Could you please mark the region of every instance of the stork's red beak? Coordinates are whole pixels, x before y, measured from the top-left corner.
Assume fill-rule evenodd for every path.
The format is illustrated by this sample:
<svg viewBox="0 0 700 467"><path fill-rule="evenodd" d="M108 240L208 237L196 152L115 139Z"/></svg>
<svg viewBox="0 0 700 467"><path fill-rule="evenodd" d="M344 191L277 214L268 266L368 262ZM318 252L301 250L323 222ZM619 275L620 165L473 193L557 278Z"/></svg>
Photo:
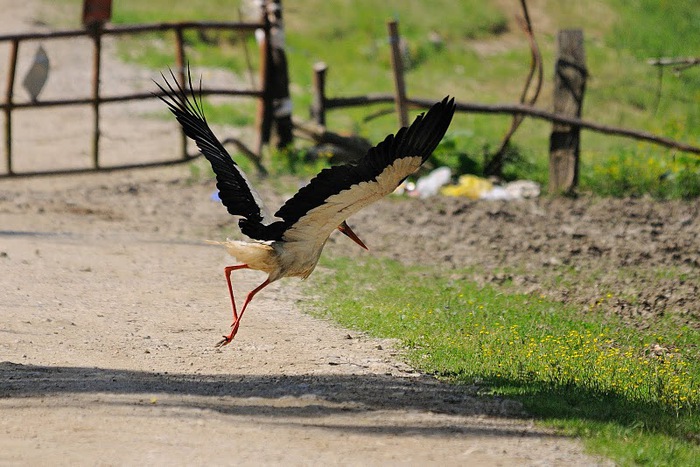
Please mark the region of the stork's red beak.
<svg viewBox="0 0 700 467"><path fill-rule="evenodd" d="M338 230L351 239L361 247L367 250L369 250L368 248L352 230L344 220L340 226L338 226Z"/></svg>

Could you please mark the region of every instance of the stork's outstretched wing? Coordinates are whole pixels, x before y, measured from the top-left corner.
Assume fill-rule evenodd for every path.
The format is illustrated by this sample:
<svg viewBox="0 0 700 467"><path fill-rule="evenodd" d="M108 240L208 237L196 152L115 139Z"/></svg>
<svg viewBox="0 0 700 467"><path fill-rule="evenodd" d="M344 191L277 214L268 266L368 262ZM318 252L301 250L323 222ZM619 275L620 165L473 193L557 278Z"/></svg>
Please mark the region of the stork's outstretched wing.
<svg viewBox="0 0 700 467"><path fill-rule="evenodd" d="M392 192L406 177L416 171L428 158L444 136L451 122L455 109L454 99L445 98L442 102L437 103L425 114L419 115L410 127L404 127L373 148L359 162L324 169L281 207L274 217L267 214L261 199L244 174L212 132L203 113L201 102L196 99L188 69L190 96L171 74L175 87L163 76L167 89L156 83L166 96L161 97L183 128L186 135L195 141L201 152L211 164L216 176L220 199L231 214L241 216L239 223L242 232L252 238L263 240L299 241L321 243L352 214Z"/></svg>
<svg viewBox="0 0 700 467"><path fill-rule="evenodd" d="M350 216L366 206L393 192L406 177L416 171L429 157L442 139L450 124L455 110L454 100L447 97L441 102L437 103L425 114L418 116L411 126L402 128L396 135L390 135L370 151L354 165L333 166L322 171L279 209L275 216L284 219L286 227L281 238L286 241L315 241L324 242L331 232Z"/></svg>
<svg viewBox="0 0 700 467"><path fill-rule="evenodd" d="M261 198L252 186L246 176L213 133L207 122L202 109L201 100L197 100L193 90L191 76L188 70L190 97L170 71L175 87L161 73L167 89L156 82L157 86L162 90L166 97L158 96L168 107L184 130L185 134L195 142L202 153L211 164L216 176L220 199L230 214L244 217L239 223L243 232L253 238L258 238L255 233L261 228L267 227L277 220L268 214Z"/></svg>

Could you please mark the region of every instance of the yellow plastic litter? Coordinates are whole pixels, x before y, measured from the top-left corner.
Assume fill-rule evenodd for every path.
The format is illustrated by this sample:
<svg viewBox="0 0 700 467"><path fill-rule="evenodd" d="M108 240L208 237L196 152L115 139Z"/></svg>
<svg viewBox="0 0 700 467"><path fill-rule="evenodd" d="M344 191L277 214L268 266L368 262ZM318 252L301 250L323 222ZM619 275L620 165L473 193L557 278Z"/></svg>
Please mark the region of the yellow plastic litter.
<svg viewBox="0 0 700 467"><path fill-rule="evenodd" d="M441 194L446 196L461 197L467 197L473 199L479 199L483 193L489 192L493 189L493 185L489 180L468 174L466 174L459 177L457 185L446 186L441 189Z"/></svg>

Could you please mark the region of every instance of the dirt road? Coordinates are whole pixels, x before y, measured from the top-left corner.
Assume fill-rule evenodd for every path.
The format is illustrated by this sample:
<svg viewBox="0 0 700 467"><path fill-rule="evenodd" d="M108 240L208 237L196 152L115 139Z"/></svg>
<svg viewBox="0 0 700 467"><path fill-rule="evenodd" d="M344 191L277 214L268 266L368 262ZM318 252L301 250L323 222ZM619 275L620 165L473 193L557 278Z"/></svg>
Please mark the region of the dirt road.
<svg viewBox="0 0 700 467"><path fill-rule="evenodd" d="M211 463L364 464L528 465L591 464L574 441L557 437L517 417L521 409L511 401L475 397L464 390L442 385L402 364L389 342L366 338L300 313L294 304L302 298L304 284L290 281L274 284L252 306L234 343L218 352L213 345L230 321L222 268L228 261L223 251L200 242L215 233L227 214L209 198L210 184L187 184L185 167L136 173L3 181L0 196L1 329L0 338L0 463L27 464L46 462L65 464L207 464ZM261 278L252 272L236 288L247 290Z"/></svg>
<svg viewBox="0 0 700 467"><path fill-rule="evenodd" d="M225 284L220 270L228 260L221 250L201 244L209 229L215 232L226 214L209 197L210 185L184 183L186 167L138 173L5 181L0 192L0 266L2 270L1 389L0 462L27 464L59 459L63 464L130 464L148 460L158 464L252 463L328 464L438 463L456 465L468 462L498 465L590 463L574 442L549 434L526 421L507 417L520 414L518 405L508 401L478 398L420 375L400 362L390 344L356 335L298 312L295 306L305 285L289 281L272 285L250 311L234 344L218 352L212 345L229 324ZM251 272L237 289L249 289L260 278Z"/></svg>
<svg viewBox="0 0 700 467"><path fill-rule="evenodd" d="M221 249L203 244L203 239L221 236L221 227L230 221L223 207L210 200L212 183L190 180L187 166L135 172L0 181L0 465L142 465L278 464L295 465L590 465L602 462L583 454L578 443L532 425L513 401L472 396L468 390L443 385L403 364L391 343L365 337L300 313L295 304L304 297L304 284L290 281L270 285L253 303L233 344L220 351L212 347L231 321L222 269L230 260ZM18 123L17 145L22 147L19 165L82 164L89 146L78 144L88 125L49 111L36 112ZM178 147L173 125L143 116L154 108L140 105L112 111L104 145L112 157L158 157ZM39 2L1 0L0 30L35 29ZM76 53L70 42L47 45L54 66L47 96L74 85L78 59L70 66L58 59ZM108 52L105 59L115 71L104 79L137 84L150 73L118 63ZM260 275L243 273L237 283L239 294L257 283ZM129 130L135 127L149 135L149 141L130 142Z"/></svg>

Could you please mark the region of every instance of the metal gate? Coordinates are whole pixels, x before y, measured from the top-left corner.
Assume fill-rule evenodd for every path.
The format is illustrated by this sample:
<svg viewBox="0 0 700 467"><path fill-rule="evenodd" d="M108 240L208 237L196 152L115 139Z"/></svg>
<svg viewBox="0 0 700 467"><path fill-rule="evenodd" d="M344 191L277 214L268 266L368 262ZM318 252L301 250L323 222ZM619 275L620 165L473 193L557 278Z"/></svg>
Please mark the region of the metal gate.
<svg viewBox="0 0 700 467"><path fill-rule="evenodd" d="M0 103L0 108L5 115L4 140L6 159L6 173L0 173L0 178L15 176L41 175L67 173L86 172L174 164L189 160L195 157L187 154L186 136L182 132L182 154L180 158L150 163L114 165L103 167L100 162L99 146L100 136L100 106L104 103L122 102L156 98L163 93L159 91L123 94L104 97L100 95L100 85L102 37L108 35L130 35L156 32L175 31L175 74L181 86L187 87L186 73L187 59L184 44L183 35L186 30L226 30L252 34L257 30L264 31L265 38L260 55L264 58L269 56L269 42L270 24L264 14L260 22L180 22L98 27L99 28L69 30L39 33L0 35L0 43L8 43L10 48L7 71L7 77L4 102ZM62 106L79 106L90 105L93 111L91 166L87 168L46 171L30 171L16 172L13 168L13 158L12 119L14 111L31 108L48 108ZM91 97L82 98L43 100L35 100L28 102L14 102L14 94L18 52L21 44L26 41L63 39L89 36L93 43L91 88ZM220 95L249 97L259 100L257 125L259 130L269 123L271 117L268 111L272 106L268 101L270 80L267 75L267 60L263 59L260 66L260 89L201 89L201 95Z"/></svg>

